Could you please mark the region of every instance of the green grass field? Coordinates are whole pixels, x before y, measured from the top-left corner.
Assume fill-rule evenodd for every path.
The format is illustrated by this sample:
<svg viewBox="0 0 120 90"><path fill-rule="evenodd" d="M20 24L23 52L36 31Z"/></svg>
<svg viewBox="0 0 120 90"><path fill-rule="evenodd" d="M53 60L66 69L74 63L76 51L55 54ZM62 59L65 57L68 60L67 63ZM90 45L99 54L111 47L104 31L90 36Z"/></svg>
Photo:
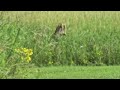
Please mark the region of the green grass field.
<svg viewBox="0 0 120 90"><path fill-rule="evenodd" d="M76 66L86 66L86 67L85 72L87 76L90 70L86 71L87 68L89 68L88 66L102 66L104 70L104 66L119 65L120 65L120 34L119 36L120 30L120 12L118 11L28 11L0 11L0 60L1 78L8 77L12 77L16 73L18 69L22 69L24 73L24 69L26 70L29 66L35 68L33 67L40 68L41 71L45 69L41 69L42 67L46 67L45 71L46 69L47 71L47 67L52 66L56 67L56 68L60 66L75 66L75 67L72 68L76 68ZM62 23L66 24L66 35L65 37L61 37L60 36L59 41L50 41L50 36L54 33L56 26L60 23ZM79 74L81 71L80 72L73 72L73 77L71 75L70 78L76 77L79 77ZM66 78L68 77L63 75L66 73L61 73L61 77L59 78ZM120 77L116 73L115 77L113 75L113 78L118 78ZM112 78L111 76L105 76L106 74L104 76L106 78ZM27 76L33 78L34 75L30 76L31 74ZM91 72L90 76L92 79L92 69ZM53 79L58 77L53 75ZM47 78L49 76L47 75L43 77ZM48 75L52 78L52 74ZM98 74L98 78L103 76L100 76ZM93 78L97 76L93 75ZM18 78L19 76L21 74L18 74ZM40 78L37 73L38 76L35 76ZM83 77L81 76L80 76L81 79ZM56 50L55 46L57 46ZM79 67L78 67L78 71L79 71ZM69 68L72 69L71 67Z"/></svg>
<svg viewBox="0 0 120 90"><path fill-rule="evenodd" d="M21 69L23 68L19 68L19 72L18 70L14 75L15 76L5 76L1 78L14 79L120 79L120 66L59 66L57 67L53 66L51 67L46 67L36 68L38 67L27 68Z"/></svg>

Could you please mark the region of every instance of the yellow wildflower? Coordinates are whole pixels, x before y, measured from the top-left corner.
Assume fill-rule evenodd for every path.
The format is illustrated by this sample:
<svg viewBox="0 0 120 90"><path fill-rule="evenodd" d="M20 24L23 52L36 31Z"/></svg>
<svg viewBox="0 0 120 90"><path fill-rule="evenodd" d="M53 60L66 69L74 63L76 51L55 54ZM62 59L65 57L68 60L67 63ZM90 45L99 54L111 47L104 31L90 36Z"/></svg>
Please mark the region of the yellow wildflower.
<svg viewBox="0 0 120 90"><path fill-rule="evenodd" d="M27 62L31 61L31 59L30 55L34 54L33 53L32 49L22 48L18 49L15 49L16 52L21 54L21 58L22 60L26 60Z"/></svg>
<svg viewBox="0 0 120 90"><path fill-rule="evenodd" d="M26 58L27 63L28 62L32 61L31 60L31 59L28 55Z"/></svg>
<svg viewBox="0 0 120 90"><path fill-rule="evenodd" d="M30 55L34 54L33 53L32 49L29 49L28 54Z"/></svg>

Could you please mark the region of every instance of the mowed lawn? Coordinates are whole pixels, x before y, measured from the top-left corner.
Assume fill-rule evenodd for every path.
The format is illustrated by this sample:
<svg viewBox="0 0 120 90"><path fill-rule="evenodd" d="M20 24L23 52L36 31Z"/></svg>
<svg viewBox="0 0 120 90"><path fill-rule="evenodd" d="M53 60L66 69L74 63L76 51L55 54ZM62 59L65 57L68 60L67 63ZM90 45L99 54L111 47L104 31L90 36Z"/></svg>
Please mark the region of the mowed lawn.
<svg viewBox="0 0 120 90"><path fill-rule="evenodd" d="M119 79L120 77L120 66L50 66L52 67L47 67L35 68L37 67L33 68L28 68L24 69L20 68L18 72L13 76L11 77L6 77L9 78L15 79L13 78L22 79Z"/></svg>

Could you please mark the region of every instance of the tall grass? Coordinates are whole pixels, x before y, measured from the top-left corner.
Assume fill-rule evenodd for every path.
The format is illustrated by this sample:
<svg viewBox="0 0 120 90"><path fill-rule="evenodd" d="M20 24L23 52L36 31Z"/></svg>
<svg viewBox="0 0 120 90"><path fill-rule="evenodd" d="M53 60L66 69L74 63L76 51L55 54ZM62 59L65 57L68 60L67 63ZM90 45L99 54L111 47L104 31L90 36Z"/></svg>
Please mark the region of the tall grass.
<svg viewBox="0 0 120 90"><path fill-rule="evenodd" d="M1 65L3 65L10 60L15 60L14 56L13 49L22 47L29 48L33 49L32 62L30 63L33 63L38 66L59 65L115 65L119 65L120 63L120 34L119 36L120 30L120 12L116 11L117 12L109 11L77 11L38 11L40 12L32 11L25 11L27 12L19 11L1 11L0 14L0 59ZM50 38L54 31L58 23L65 23L67 28L66 29L66 34L68 34L64 37L60 37L58 42L54 41L55 40L50 41Z"/></svg>

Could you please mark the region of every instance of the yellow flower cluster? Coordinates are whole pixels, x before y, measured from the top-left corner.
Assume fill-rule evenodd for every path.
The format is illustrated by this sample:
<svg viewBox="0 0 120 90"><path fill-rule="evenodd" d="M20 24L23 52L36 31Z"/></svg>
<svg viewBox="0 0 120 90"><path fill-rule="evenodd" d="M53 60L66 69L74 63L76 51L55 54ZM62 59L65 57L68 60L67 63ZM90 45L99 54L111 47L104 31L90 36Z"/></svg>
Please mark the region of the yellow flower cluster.
<svg viewBox="0 0 120 90"><path fill-rule="evenodd" d="M30 57L33 53L32 49L22 48L18 48L20 49L15 49L16 52L20 54L22 54L21 57L22 60L27 60L25 61L29 62L31 61L31 57Z"/></svg>

